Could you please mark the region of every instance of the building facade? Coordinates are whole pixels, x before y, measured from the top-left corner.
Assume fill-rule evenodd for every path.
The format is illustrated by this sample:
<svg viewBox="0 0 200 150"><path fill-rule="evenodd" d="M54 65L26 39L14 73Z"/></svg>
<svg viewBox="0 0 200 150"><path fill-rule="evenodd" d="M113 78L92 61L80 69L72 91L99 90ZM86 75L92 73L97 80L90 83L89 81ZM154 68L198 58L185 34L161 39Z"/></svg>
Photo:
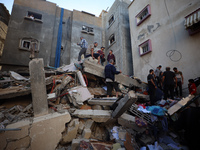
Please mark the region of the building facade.
<svg viewBox="0 0 200 150"><path fill-rule="evenodd" d="M80 48L77 44L82 36L86 39L89 45L97 41L99 45L95 50L99 50L101 46L105 47L106 57L111 48L116 56L118 69L122 70L126 75L132 75L132 64L129 26L128 7L131 1L125 0L116 0L111 8L109 12L103 11L104 13L99 17L96 16L87 12L74 10L72 11L58 7L56 4L43 0L32 0L28 1L22 0L15 0L11 16L3 55L0 62L6 71L13 67L10 66L27 67L31 58L34 57L43 58L45 67L46 66L58 67L65 64L66 65L77 61ZM113 23L109 24L110 19L113 15L114 18ZM114 36L115 41L111 45L111 37Z"/></svg>
<svg viewBox="0 0 200 150"><path fill-rule="evenodd" d="M104 12L100 15L102 15L102 21L104 32L105 39L104 40L106 48L106 57L111 49L112 51L113 49L113 54L115 55L116 59L116 63L117 69L121 70L124 74L128 75L132 75L133 73L132 50L131 52L131 48L130 32L129 19L129 15L127 9L131 1L127 0L116 0L108 12Z"/></svg>
<svg viewBox="0 0 200 150"><path fill-rule="evenodd" d="M134 75L140 78L144 81L147 81L147 76L150 69L155 69L158 65L162 64L162 71L164 71L167 66L171 67L172 72L173 67L177 67L179 71L183 72L184 79L184 83L183 87L186 94L188 91L187 86L189 78L195 78L200 76L200 63L199 59L200 53L200 31L200 0L169 1L162 1L134 0L129 6L129 14L131 37Z"/></svg>
<svg viewBox="0 0 200 150"><path fill-rule="evenodd" d="M5 4L0 3L0 57L2 56L3 48L4 50L4 45L7 33L9 19L10 17L10 15L8 11L4 5Z"/></svg>

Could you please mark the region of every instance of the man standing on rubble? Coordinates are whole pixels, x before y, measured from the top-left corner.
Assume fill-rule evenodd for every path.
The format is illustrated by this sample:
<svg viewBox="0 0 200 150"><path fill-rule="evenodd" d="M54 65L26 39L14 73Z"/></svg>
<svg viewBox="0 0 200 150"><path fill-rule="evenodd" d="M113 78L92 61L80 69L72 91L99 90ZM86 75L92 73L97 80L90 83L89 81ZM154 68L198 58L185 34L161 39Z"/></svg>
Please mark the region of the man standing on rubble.
<svg viewBox="0 0 200 150"><path fill-rule="evenodd" d="M116 62L115 59L115 55L113 54L113 50L110 50L108 55L107 58L108 64L111 59L114 61L114 66Z"/></svg>
<svg viewBox="0 0 200 150"><path fill-rule="evenodd" d="M88 44L86 40L82 37L80 37L81 42L76 44L78 45L82 48L81 49L79 53L78 60L80 64L81 57L83 53L85 58L87 47L88 49Z"/></svg>
<svg viewBox="0 0 200 150"><path fill-rule="evenodd" d="M177 71L179 70L175 67L173 69L177 79L177 87L175 89L176 95L178 98L180 92L180 98L182 98L182 85L184 81L183 75L181 71ZM179 91L178 89L179 87Z"/></svg>
<svg viewBox="0 0 200 150"><path fill-rule="evenodd" d="M177 86L177 79L174 72L170 71L170 67L166 67L166 70L163 74L162 82L165 84L163 84L164 86L164 100L167 100L168 94L169 91L170 93L170 98L173 99L174 99L174 84L176 88ZM175 84L174 82L175 80Z"/></svg>
<svg viewBox="0 0 200 150"><path fill-rule="evenodd" d="M160 75L162 71L161 70L162 66L160 64L155 70L156 82L158 87L161 89L161 85L160 76L162 75Z"/></svg>
<svg viewBox="0 0 200 150"><path fill-rule="evenodd" d="M107 64L106 66L104 72L105 70L105 75L107 87L107 97L110 97L112 94L113 86L115 89L116 93L116 97L118 97L118 92L120 91L116 82L115 81L115 74L117 74L121 73L121 71L117 71L114 65L114 61L111 59L109 62L108 66Z"/></svg>
<svg viewBox="0 0 200 150"><path fill-rule="evenodd" d="M150 96L150 100L152 106L153 105L155 104L155 94L157 86L156 87L155 80L154 81L155 77L154 70L152 69L149 70L149 75L147 77L148 84L149 90L148 92Z"/></svg>

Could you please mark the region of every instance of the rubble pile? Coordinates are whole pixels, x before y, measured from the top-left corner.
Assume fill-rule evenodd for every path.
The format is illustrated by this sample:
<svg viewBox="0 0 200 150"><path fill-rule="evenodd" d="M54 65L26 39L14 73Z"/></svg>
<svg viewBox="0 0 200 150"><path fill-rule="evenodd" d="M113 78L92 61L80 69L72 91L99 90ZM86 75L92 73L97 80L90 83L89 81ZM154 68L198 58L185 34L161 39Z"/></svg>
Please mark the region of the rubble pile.
<svg viewBox="0 0 200 150"><path fill-rule="evenodd" d="M168 100L166 101L161 99L157 101L157 105L153 106L149 105L149 97L146 90L147 85L138 79L125 76L125 75L120 74L116 76L116 82L118 82L121 93L119 94L119 98L113 97L106 97L106 86L104 78L104 67L96 64L86 59L82 66L78 64L72 64L55 69L46 70L46 74L47 100L49 109L49 113L58 113L63 114L66 112L70 112L71 120L65 124L65 128L59 141L56 146L57 150L67 149L92 150L108 149L117 150L148 149L152 150L161 149L181 149L184 147L180 144L181 138L174 129L174 120L177 120L177 112L183 109L188 103L194 101L195 97L190 95L186 98L179 101L173 100ZM9 74L1 74L1 79L0 100L5 100L14 97L26 95L31 93L30 79L22 76L14 72L10 71ZM6 132L6 126L13 123L29 118L34 118L34 113L32 103L25 107L18 105L11 108L6 108L2 103L0 107L0 134ZM116 95L114 91L112 95Z"/></svg>

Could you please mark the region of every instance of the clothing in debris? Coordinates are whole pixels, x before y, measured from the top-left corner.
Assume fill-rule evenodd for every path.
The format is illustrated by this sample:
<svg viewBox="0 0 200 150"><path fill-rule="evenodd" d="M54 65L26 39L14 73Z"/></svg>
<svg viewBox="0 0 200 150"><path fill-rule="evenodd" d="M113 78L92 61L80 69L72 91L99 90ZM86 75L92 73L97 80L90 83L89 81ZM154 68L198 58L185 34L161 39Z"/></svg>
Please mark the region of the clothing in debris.
<svg viewBox="0 0 200 150"><path fill-rule="evenodd" d="M87 48L88 48L88 44L86 40L81 37L81 42L78 44L81 48L80 53L79 51L78 61L82 60L81 59L82 54L84 54L84 58L85 57Z"/></svg>
<svg viewBox="0 0 200 150"><path fill-rule="evenodd" d="M169 91L170 93L170 98L173 99L174 99L174 88L175 84L174 80L176 79L175 74L174 72L170 71L170 67L169 69L165 69L167 70L163 73L164 87L164 99L167 100L168 94Z"/></svg>

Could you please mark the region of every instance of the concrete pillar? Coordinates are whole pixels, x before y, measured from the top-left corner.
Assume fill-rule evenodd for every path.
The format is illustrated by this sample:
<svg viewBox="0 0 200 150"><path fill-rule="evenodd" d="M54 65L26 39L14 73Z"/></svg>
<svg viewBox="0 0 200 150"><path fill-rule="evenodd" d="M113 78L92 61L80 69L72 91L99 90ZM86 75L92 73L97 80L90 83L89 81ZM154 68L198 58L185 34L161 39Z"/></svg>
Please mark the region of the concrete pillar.
<svg viewBox="0 0 200 150"><path fill-rule="evenodd" d="M48 114L48 105L47 101L46 84L45 79L44 66L43 59L41 58L37 59L35 59L31 60L29 64L30 76L31 85L32 101L33 106L34 114L35 117L40 116L47 114Z"/></svg>

